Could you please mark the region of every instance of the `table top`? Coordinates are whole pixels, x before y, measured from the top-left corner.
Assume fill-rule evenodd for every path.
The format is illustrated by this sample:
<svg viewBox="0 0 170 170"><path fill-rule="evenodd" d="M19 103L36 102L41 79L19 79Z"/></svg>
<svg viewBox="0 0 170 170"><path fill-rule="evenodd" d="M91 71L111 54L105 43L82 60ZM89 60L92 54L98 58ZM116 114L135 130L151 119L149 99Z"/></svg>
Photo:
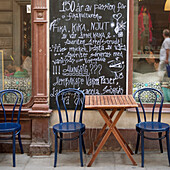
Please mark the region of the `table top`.
<svg viewBox="0 0 170 170"><path fill-rule="evenodd" d="M85 108L92 109L105 109L122 108L131 108L138 107L138 106L134 99L132 95L86 95L85 100Z"/></svg>

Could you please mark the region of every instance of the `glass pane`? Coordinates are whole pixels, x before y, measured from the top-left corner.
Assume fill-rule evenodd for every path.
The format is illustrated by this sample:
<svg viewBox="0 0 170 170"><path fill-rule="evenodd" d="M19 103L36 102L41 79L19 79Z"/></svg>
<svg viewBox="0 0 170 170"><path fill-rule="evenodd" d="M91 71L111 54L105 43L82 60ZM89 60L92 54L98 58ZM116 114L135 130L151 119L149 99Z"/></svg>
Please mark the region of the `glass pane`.
<svg viewBox="0 0 170 170"><path fill-rule="evenodd" d="M160 60L160 50L164 50L163 55L166 55L166 50L170 48L170 38L167 43L167 47L162 45L165 39L163 35L163 29L170 29L170 12L164 11L165 0L134 0L134 39L133 62L133 91L135 91L139 88L148 87L152 87L158 89L164 93L165 102L170 103L170 79L167 74L166 67L166 63L164 58L163 62L163 66L161 69ZM170 54L169 56L169 64L170 62Z"/></svg>
<svg viewBox="0 0 170 170"><path fill-rule="evenodd" d="M0 62L1 66L0 75L0 90L7 89L15 89L19 90L23 93L24 97L24 103L26 103L30 100L32 92L32 67L31 44L31 7L29 1L23 0L9 0L7 4L6 1L0 1ZM5 103L11 103L13 99L8 98Z"/></svg>

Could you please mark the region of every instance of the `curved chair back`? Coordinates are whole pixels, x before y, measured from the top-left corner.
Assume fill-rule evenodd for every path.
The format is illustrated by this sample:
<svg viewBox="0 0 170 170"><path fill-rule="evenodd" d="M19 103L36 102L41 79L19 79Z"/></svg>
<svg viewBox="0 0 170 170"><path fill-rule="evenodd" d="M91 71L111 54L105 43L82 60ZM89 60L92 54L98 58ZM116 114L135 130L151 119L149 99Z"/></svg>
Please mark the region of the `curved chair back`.
<svg viewBox="0 0 170 170"><path fill-rule="evenodd" d="M67 123L68 122L70 122L68 114L68 107L69 109L71 104L71 110L74 110L73 120L70 120L74 122L77 120L76 117L79 116L79 122L82 123L82 117L83 111L85 100L85 94L80 90L72 88L68 88L68 89L61 90L56 96L56 103L58 110L60 123L63 123L63 117L62 119L61 109L64 109L66 118ZM79 114L77 113L78 111L79 109Z"/></svg>
<svg viewBox="0 0 170 170"><path fill-rule="evenodd" d="M158 121L159 123L161 120L161 115L163 104L164 98L162 92L154 88L141 88L143 89L138 89L133 95L134 99L140 103L142 110L142 111L144 118L145 123L147 120L146 115L146 111L144 106L144 102L145 104L148 103L153 103L152 108L152 112L151 121L154 121L155 109L157 104L159 104ZM138 108L136 108L138 119L138 123L141 122L140 113Z"/></svg>
<svg viewBox="0 0 170 170"><path fill-rule="evenodd" d="M13 107L12 111L11 120L12 123L14 120L14 114L16 114L16 107L18 108L17 111L17 123L19 123L20 119L20 114L23 102L23 95L20 91L13 89L7 89L9 90L4 90L0 91L0 100L4 115L4 121L7 122L7 117L5 107L4 108L5 99L7 96L8 95L14 99Z"/></svg>

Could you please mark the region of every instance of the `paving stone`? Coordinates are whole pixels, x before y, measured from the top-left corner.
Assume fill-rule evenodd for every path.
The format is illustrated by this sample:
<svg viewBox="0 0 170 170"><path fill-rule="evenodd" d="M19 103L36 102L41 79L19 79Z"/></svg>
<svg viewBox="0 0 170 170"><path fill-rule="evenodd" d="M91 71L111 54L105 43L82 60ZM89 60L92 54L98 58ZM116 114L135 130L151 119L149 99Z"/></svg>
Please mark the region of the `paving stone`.
<svg viewBox="0 0 170 170"><path fill-rule="evenodd" d="M68 152L64 151L62 154L58 154L58 158L57 167L55 168L53 167L54 161L54 153L53 153L49 156L35 156L31 157L26 154L16 154L16 166L14 169L12 166L12 154L1 153L0 156L0 170L55 170L108 170L169 170L167 153L166 152L161 154L157 151L149 152L145 152L145 166L143 169L141 166L141 155L140 153L135 155L133 155L134 160L136 161L138 165L133 167L132 163L124 152L100 152L92 165L92 167L87 167L88 163L90 160L92 155L87 155L83 154L84 163L84 167L80 167L80 161L79 152Z"/></svg>

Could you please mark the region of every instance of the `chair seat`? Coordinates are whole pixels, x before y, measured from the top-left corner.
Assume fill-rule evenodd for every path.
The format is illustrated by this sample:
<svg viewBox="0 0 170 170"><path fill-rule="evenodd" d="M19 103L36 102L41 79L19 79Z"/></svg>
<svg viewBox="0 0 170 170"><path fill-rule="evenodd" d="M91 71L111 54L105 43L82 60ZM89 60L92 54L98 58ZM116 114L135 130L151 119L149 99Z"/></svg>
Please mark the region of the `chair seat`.
<svg viewBox="0 0 170 170"><path fill-rule="evenodd" d="M169 125L165 123L157 122L141 122L137 124L136 125L136 130L139 131L141 130L153 132L158 132L161 131L159 132L166 131L169 129Z"/></svg>
<svg viewBox="0 0 170 170"><path fill-rule="evenodd" d="M84 132L85 130L85 125L83 123L73 122L68 122L64 123L60 123L53 126L53 131L56 132L76 132L80 131Z"/></svg>
<svg viewBox="0 0 170 170"><path fill-rule="evenodd" d="M5 122L7 123L0 123L0 131L1 133L8 132L12 132L17 131L21 129L21 125L17 123L9 122Z"/></svg>

